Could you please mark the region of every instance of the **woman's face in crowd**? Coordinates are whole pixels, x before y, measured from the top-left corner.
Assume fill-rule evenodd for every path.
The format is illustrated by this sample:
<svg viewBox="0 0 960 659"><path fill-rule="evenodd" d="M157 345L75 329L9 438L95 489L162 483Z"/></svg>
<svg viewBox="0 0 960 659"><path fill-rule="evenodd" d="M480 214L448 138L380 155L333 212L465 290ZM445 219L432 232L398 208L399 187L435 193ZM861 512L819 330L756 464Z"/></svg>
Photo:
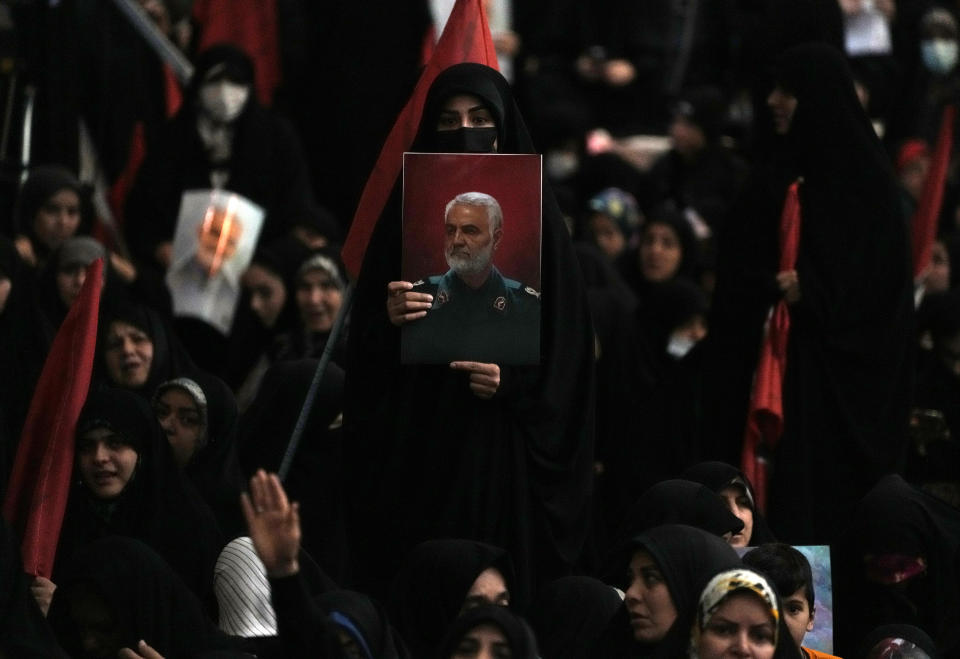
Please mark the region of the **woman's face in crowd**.
<svg viewBox="0 0 960 659"><path fill-rule="evenodd" d="M634 554L629 566L629 575L630 585L626 591L625 602L634 638L641 643L652 644L662 640L676 620L677 612L668 588L659 567L648 552L641 550Z"/></svg>
<svg viewBox="0 0 960 659"><path fill-rule="evenodd" d="M296 300L304 327L311 332L329 332L332 328L342 303L342 293L332 278L321 268L308 271L300 276L297 287Z"/></svg>
<svg viewBox="0 0 960 659"><path fill-rule="evenodd" d="M123 438L107 427L99 427L90 430L81 435L77 444L77 462L81 480L96 498L104 500L114 499L121 494L133 476L137 466L138 454Z"/></svg>
<svg viewBox="0 0 960 659"><path fill-rule="evenodd" d="M287 300L286 288L282 278L269 270L257 264L251 264L243 276L242 283L250 292L250 307L257 315L265 327L272 328L276 322Z"/></svg>
<svg viewBox="0 0 960 659"><path fill-rule="evenodd" d="M146 383L151 370L154 346L150 338L143 330L122 321L114 321L109 327L106 343L105 360L109 377L116 385L130 389L137 389Z"/></svg>
<svg viewBox="0 0 960 659"><path fill-rule="evenodd" d="M155 405L155 411L159 422L171 446L176 461L180 467L186 466L193 457L197 450L199 442L205 431L202 422L201 414L195 400L185 390L175 387L170 387L158 399Z"/></svg>
<svg viewBox="0 0 960 659"><path fill-rule="evenodd" d="M55 249L76 233L80 223L80 202L78 194L70 189L62 189L47 199L37 212L34 221L34 232L38 240L49 249Z"/></svg>
<svg viewBox="0 0 960 659"><path fill-rule="evenodd" d="M767 104L770 109L772 114L775 132L782 135L787 134L790 129L795 111L798 103L796 96L788 92L778 85L770 94L767 99Z"/></svg>
<svg viewBox="0 0 960 659"><path fill-rule="evenodd" d="M729 486L722 489L719 493L732 513L743 522L744 528L730 539L731 546L738 547L747 547L751 540L754 517L749 498L741 486Z"/></svg>
<svg viewBox="0 0 960 659"><path fill-rule="evenodd" d="M73 264L59 270L56 274L56 285L59 297L64 306L68 308L71 307L73 302L79 294L86 277L86 267L79 264Z"/></svg>
<svg viewBox="0 0 960 659"><path fill-rule="evenodd" d="M609 259L615 259L624 249L626 245L626 240L624 235L617 224L607 216L601 213L594 213L589 220L589 226L594 238L595 242Z"/></svg>
<svg viewBox="0 0 960 659"><path fill-rule="evenodd" d="M699 640L698 655L699 659L727 659L743 657L753 659L772 659L775 652L774 638L775 624L767 608L756 595L746 592L736 592L726 598L707 623L702 632Z"/></svg>
<svg viewBox="0 0 960 659"><path fill-rule="evenodd" d="M467 593L461 612L474 607L486 604L501 606L510 606L510 595L503 576L500 571L492 567L486 569L477 576Z"/></svg>
<svg viewBox="0 0 960 659"><path fill-rule="evenodd" d="M506 637L499 628L491 624L483 624L467 632L458 644L450 659L511 659L512 651Z"/></svg>
<svg viewBox="0 0 960 659"><path fill-rule="evenodd" d="M673 228L663 223L654 222L648 225L642 235L639 253L639 261L642 274L646 280L654 283L667 281L673 278L679 269L683 256L682 248L680 240Z"/></svg>

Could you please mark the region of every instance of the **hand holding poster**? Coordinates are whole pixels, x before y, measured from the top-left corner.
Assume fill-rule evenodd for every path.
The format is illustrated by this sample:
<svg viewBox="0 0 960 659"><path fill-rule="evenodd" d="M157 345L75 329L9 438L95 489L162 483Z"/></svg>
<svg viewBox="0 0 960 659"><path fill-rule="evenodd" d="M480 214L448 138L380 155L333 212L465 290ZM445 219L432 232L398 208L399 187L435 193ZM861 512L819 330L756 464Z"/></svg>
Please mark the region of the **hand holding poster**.
<svg viewBox="0 0 960 659"><path fill-rule="evenodd" d="M229 333L241 290L240 278L251 261L263 221L264 210L244 197L225 190L191 190L183 194L173 246L173 258L166 278L173 300L174 315L200 318L224 334Z"/></svg>
<svg viewBox="0 0 960 659"><path fill-rule="evenodd" d="M433 299L426 316L403 325L400 360L404 363L449 363L456 360L501 364L539 364L540 356L541 161L539 155L423 154L404 154L403 243L402 277L413 284L413 291L430 295Z"/></svg>

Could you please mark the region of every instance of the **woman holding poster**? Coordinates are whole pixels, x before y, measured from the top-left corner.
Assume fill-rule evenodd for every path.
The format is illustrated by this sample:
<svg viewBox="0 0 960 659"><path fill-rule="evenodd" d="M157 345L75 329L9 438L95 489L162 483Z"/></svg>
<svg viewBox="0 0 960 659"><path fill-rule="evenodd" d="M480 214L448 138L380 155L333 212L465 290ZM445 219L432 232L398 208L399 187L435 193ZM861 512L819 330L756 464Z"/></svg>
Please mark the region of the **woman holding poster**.
<svg viewBox="0 0 960 659"><path fill-rule="evenodd" d="M586 296L570 240L551 191L543 188L540 365L516 366L470 362L408 366L400 365L400 326L416 321L430 305L429 294L413 292L413 282L401 281L401 187L399 182L373 233L357 283L348 352L345 424L348 469L356 487L351 531L359 578L376 590L396 568L407 549L431 537L465 537L508 548L517 568L521 598L538 581L565 574L579 557L587 529L593 448L593 337ZM441 73L430 89L412 151L440 153L534 153L534 149L506 81L494 70L478 64L459 64Z"/></svg>

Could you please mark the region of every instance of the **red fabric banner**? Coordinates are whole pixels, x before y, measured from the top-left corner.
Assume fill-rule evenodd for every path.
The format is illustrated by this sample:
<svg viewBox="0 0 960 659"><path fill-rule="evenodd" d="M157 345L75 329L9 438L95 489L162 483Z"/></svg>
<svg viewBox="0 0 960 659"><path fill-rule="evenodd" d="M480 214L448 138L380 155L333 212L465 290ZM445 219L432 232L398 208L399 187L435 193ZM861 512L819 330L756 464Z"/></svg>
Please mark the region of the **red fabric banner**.
<svg viewBox="0 0 960 659"><path fill-rule="evenodd" d="M913 276L917 277L927 268L930 262L932 247L936 236L939 215L941 210L945 185L953 142L953 134L956 109L952 104L944 108L940 129L920 202L911 220L911 232L913 264Z"/></svg>
<svg viewBox="0 0 960 659"><path fill-rule="evenodd" d="M427 93L437 75L450 66L464 62L474 62L498 69L496 54L482 0L457 0L429 62L421 75L409 100L395 122L364 188L341 254L348 273L355 278L359 273L367 246L375 225L386 204L402 168L402 153L409 150L416 135Z"/></svg>
<svg viewBox="0 0 960 659"><path fill-rule="evenodd" d="M4 516L22 537L23 571L35 576L50 577L72 479L76 425L89 389L94 362L99 304L102 285L103 261L99 259L89 266L81 292L69 311L54 340L33 396L18 448L3 508Z"/></svg>
<svg viewBox="0 0 960 659"><path fill-rule="evenodd" d="M782 388L786 365L790 319L788 305L781 299L772 309L768 319L756 369L748 414L742 453L742 470L754 487L758 506L763 513L766 505L768 470L769 465L760 448L774 448L783 431L783 411ZM798 193L800 181L795 181L788 189L780 223L780 271L794 270L796 264L800 235L801 213Z"/></svg>

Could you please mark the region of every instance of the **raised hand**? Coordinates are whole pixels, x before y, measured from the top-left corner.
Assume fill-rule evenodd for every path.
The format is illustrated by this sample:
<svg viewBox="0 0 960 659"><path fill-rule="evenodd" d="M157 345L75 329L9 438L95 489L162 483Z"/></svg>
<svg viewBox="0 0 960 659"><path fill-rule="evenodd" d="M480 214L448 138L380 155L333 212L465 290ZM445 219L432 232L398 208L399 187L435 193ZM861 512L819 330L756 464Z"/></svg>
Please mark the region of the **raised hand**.
<svg viewBox="0 0 960 659"><path fill-rule="evenodd" d="M268 474L261 468L250 480L250 492L241 494L241 506L247 523L248 531L258 555L265 566L269 577L284 577L293 575L299 571L298 558L301 536L301 530L297 503L290 503L280 481L276 474Z"/></svg>

